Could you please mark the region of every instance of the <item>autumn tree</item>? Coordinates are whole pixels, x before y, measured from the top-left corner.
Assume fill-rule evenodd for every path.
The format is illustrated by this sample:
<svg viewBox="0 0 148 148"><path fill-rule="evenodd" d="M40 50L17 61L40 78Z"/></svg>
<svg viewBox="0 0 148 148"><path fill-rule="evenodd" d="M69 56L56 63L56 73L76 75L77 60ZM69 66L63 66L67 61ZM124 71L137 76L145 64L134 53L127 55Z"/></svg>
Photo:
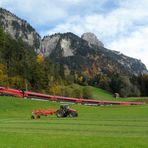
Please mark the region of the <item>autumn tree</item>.
<svg viewBox="0 0 148 148"><path fill-rule="evenodd" d="M92 93L91 87L89 86L87 86L83 88L83 98L86 99L92 99L93 98Z"/></svg>

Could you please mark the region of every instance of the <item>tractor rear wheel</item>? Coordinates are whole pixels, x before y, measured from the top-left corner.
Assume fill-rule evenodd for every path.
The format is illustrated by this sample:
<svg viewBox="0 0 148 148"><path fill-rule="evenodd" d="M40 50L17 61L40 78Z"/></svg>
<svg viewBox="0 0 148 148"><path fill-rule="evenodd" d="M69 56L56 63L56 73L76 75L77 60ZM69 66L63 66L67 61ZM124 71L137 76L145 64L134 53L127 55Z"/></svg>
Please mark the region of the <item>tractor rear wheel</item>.
<svg viewBox="0 0 148 148"><path fill-rule="evenodd" d="M60 110L59 109L56 113L56 115L58 118L65 117L65 115L64 111Z"/></svg>
<svg viewBox="0 0 148 148"><path fill-rule="evenodd" d="M77 117L78 115L78 113L73 111L71 112L70 112L69 116L72 117Z"/></svg>
<svg viewBox="0 0 148 148"><path fill-rule="evenodd" d="M32 114L31 119L35 119L34 114L33 116Z"/></svg>

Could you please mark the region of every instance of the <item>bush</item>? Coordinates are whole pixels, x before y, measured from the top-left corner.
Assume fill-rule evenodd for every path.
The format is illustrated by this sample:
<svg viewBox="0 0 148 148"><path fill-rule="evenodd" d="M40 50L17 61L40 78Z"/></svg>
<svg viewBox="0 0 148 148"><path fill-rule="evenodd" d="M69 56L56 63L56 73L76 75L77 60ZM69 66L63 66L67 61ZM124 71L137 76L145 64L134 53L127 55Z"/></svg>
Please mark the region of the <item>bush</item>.
<svg viewBox="0 0 148 148"><path fill-rule="evenodd" d="M87 86L83 88L83 98L86 99L91 99L92 97L91 87L89 86Z"/></svg>

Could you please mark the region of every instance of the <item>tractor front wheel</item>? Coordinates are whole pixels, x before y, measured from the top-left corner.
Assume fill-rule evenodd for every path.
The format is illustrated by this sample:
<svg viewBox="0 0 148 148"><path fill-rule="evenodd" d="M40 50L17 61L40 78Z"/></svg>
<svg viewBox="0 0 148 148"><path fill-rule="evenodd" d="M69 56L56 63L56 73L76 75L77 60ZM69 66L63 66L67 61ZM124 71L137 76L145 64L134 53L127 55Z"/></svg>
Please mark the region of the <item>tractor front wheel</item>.
<svg viewBox="0 0 148 148"><path fill-rule="evenodd" d="M41 117L38 115L35 117L38 119Z"/></svg>

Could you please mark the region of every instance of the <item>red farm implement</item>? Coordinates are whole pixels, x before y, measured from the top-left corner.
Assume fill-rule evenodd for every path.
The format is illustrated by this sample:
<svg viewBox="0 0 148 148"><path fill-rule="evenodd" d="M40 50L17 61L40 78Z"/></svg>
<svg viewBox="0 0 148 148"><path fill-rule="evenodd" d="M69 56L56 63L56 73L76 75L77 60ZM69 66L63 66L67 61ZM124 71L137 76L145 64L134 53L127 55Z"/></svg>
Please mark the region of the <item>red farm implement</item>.
<svg viewBox="0 0 148 148"><path fill-rule="evenodd" d="M50 110L50 108L46 110L43 109L35 110L32 112L31 118L34 119L40 118L42 116L48 116L53 115L55 114L58 118L69 117L77 117L78 115L77 111L68 107L70 106L68 104L64 104L60 106L60 109L53 109L51 108Z"/></svg>
<svg viewBox="0 0 148 148"><path fill-rule="evenodd" d="M32 117L32 119L39 118L42 116L47 116L55 114L57 110L55 109L46 109L48 110L42 109L38 109L40 110L34 110L32 113L31 119Z"/></svg>

